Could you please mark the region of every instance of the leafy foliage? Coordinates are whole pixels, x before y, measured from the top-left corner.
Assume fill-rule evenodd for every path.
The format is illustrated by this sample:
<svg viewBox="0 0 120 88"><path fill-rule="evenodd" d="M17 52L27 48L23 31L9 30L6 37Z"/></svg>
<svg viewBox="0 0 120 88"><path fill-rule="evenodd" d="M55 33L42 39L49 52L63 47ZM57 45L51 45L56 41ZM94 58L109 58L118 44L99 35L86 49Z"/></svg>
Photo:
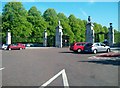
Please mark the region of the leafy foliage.
<svg viewBox="0 0 120 88"><path fill-rule="evenodd" d="M58 25L58 19L57 14L55 10L51 8L48 8L43 14L43 18L44 18L48 25L47 27L48 39L48 45L50 46L54 46L55 44L54 39L55 41L55 30Z"/></svg>
<svg viewBox="0 0 120 88"><path fill-rule="evenodd" d="M115 37L115 42L117 45L118 43L120 47L120 39L119 41L120 37L120 31L116 31L115 29L114 33L115 33L114 39Z"/></svg>
<svg viewBox="0 0 120 88"><path fill-rule="evenodd" d="M9 28L11 30L12 34L12 41L13 43L20 42L25 42L29 39L25 38L30 36L28 35L30 35L32 31L31 32L32 26L33 25L28 22L26 16L27 18L27 12L24 8L22 4L23 3L17 2L8 2L3 9L2 18L2 24L3 28L2 30L5 34L6 37L6 32Z"/></svg>
<svg viewBox="0 0 120 88"><path fill-rule="evenodd" d="M43 16L48 25L47 29L48 35L54 35L55 33L55 29L58 25L58 19L56 11L53 9L50 8L46 10L43 14Z"/></svg>
<svg viewBox="0 0 120 88"><path fill-rule="evenodd" d="M41 12L37 10L38 9L34 6L33 8L32 6L28 12L28 17L27 18L28 22L30 22L31 23L33 28L32 31L31 35L30 36L30 42L39 42L37 43L42 42L43 38L43 33L46 28L46 23L42 16L41 17Z"/></svg>
<svg viewBox="0 0 120 88"><path fill-rule="evenodd" d="M5 43L6 35L7 30L10 29L12 34L12 43L21 42L28 42L39 43L43 42L43 34L44 30L47 30L48 36L48 42L49 46L53 46L55 42L55 30L58 25L58 21L60 20L63 28L63 34L67 36L69 36L69 43L71 43L75 41L78 42L85 42L85 34L87 21L86 20L82 20L79 18L77 18L72 14L68 17L65 16L64 13L57 13L54 9L50 8L47 9L43 14L39 11L37 9L35 6L31 7L28 11L24 8L21 2L9 2L4 6L2 14L0 14L0 19L2 19L2 26L0 22L0 27L2 30L2 32L0 32L0 35L2 35L2 42ZM102 24L94 23L94 30L96 35L95 40L95 41L99 42L103 42L104 40L109 38L106 36L108 32L108 28L105 26L100 25ZM116 43L120 43L119 39L120 37L120 32L115 30L115 41Z"/></svg>
<svg viewBox="0 0 120 88"><path fill-rule="evenodd" d="M71 44L74 40L74 33L73 33L69 24L69 21L67 17L62 13L58 13L58 18L61 22L61 24L64 29L63 30L63 34L69 36L69 40Z"/></svg>

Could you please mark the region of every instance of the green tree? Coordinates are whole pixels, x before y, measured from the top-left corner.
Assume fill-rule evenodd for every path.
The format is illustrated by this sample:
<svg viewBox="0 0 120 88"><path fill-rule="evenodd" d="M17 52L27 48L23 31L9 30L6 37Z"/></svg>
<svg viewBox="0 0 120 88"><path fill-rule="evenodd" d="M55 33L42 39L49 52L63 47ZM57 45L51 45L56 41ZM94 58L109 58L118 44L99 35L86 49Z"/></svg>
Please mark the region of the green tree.
<svg viewBox="0 0 120 88"><path fill-rule="evenodd" d="M2 43L2 14L0 12L0 43Z"/></svg>
<svg viewBox="0 0 120 88"><path fill-rule="evenodd" d="M86 20L82 20L83 24L84 22L84 27L86 27L87 21Z"/></svg>
<svg viewBox="0 0 120 88"><path fill-rule="evenodd" d="M80 19L76 19L78 20L78 24L80 27L80 40L81 42L85 42L85 38L86 26L86 22Z"/></svg>
<svg viewBox="0 0 120 88"><path fill-rule="evenodd" d="M100 33L99 35L99 39L100 41L98 42L103 42L104 40L104 34L105 32L101 24L98 24Z"/></svg>
<svg viewBox="0 0 120 88"><path fill-rule="evenodd" d="M95 38L95 42L103 42L104 38L104 37L103 33L102 35L103 29L101 24L94 23L94 30L96 35Z"/></svg>
<svg viewBox="0 0 120 88"><path fill-rule="evenodd" d="M44 30L48 27L46 27L47 25L44 19L41 14L41 12L37 10L37 9L34 5L33 8L32 6L28 12L28 17L27 18L28 22L30 22L32 24L33 28L32 33L30 37L31 37L30 40L30 42L38 42L39 43L43 41L43 34Z"/></svg>
<svg viewBox="0 0 120 88"><path fill-rule="evenodd" d="M81 41L80 36L81 35L79 22L78 21L76 17L72 14L68 17L69 21L69 24L73 33L74 33L74 41L79 42Z"/></svg>
<svg viewBox="0 0 120 88"><path fill-rule="evenodd" d="M27 42L27 41L26 37L30 36L32 27L32 25L28 22L26 16L27 18L27 12L24 8L21 2L9 2L4 6L3 10L2 21L2 27L3 27L2 31L6 34L6 32L9 28L11 30L12 36L12 43L21 42Z"/></svg>
<svg viewBox="0 0 120 88"><path fill-rule="evenodd" d="M94 24L94 28L93 28L95 32L95 33L99 33L100 32L99 25L96 23L92 23Z"/></svg>
<svg viewBox="0 0 120 88"><path fill-rule="evenodd" d="M43 16L45 20L48 24L47 30L48 28L47 32L48 30L49 35L55 35L55 29L58 25L58 19L56 11L54 9L48 8L43 14Z"/></svg>
<svg viewBox="0 0 120 88"><path fill-rule="evenodd" d="M73 32L72 32L70 27L68 18L62 13L58 13L58 18L61 22L61 24L63 28L63 34L69 36L69 42L72 43L74 38L74 36Z"/></svg>
<svg viewBox="0 0 120 88"><path fill-rule="evenodd" d="M56 11L54 9L48 8L43 14L43 16L48 25L47 28L48 38L51 38L47 40L49 41L48 42L49 46L53 46L55 43L54 39L55 41L54 37L55 39L55 30L58 25L58 19Z"/></svg>
<svg viewBox="0 0 120 88"><path fill-rule="evenodd" d="M104 34L105 32L104 39L108 39L108 34L107 36L108 32L108 28L105 26L103 26Z"/></svg>
<svg viewBox="0 0 120 88"><path fill-rule="evenodd" d="M116 44L120 44L120 31L114 30L114 34L115 42Z"/></svg>
<svg viewBox="0 0 120 88"><path fill-rule="evenodd" d="M105 26L103 26L104 32L107 33L108 33L108 28Z"/></svg>

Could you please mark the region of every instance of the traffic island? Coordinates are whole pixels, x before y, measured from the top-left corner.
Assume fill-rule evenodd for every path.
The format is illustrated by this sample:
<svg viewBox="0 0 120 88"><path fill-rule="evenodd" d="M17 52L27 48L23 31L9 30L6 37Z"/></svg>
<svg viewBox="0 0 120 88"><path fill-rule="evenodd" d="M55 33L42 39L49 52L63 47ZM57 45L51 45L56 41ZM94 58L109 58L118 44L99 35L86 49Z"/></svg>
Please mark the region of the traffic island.
<svg viewBox="0 0 120 88"><path fill-rule="evenodd" d="M118 52L108 52L110 53L105 53L96 55L96 57L120 57L120 53Z"/></svg>
<svg viewBox="0 0 120 88"><path fill-rule="evenodd" d="M109 53L98 54L95 56L94 56L87 58L90 59L86 62L94 63L98 64L107 65L120 66L120 53L113 52L109 52Z"/></svg>
<svg viewBox="0 0 120 88"><path fill-rule="evenodd" d="M88 59L95 60L119 60L120 62L120 52L110 52L108 53L97 54L94 56L88 57Z"/></svg>

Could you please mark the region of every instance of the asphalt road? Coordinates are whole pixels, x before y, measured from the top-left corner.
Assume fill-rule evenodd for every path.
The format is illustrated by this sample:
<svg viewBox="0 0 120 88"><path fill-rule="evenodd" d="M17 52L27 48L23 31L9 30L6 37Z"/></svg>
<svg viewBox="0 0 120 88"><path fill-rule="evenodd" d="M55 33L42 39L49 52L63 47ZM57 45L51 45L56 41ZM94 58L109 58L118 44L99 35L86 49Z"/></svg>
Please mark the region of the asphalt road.
<svg viewBox="0 0 120 88"><path fill-rule="evenodd" d="M0 88L2 85L2 51L0 49Z"/></svg>
<svg viewBox="0 0 120 88"><path fill-rule="evenodd" d="M118 84L118 66L117 64L109 63L110 64L104 63L99 63L89 59L87 58L95 55L93 54L79 54L71 52L68 48L49 48L47 49L32 49L20 50L16 50L8 51L6 50L2 52L2 65L6 68L2 70L2 85L5 86L40 86L45 83L50 79L60 72L60 71L64 69L67 77L67 79L69 86L117 86ZM48 85L46 86L63 86L63 80L66 80L61 76L63 75L60 75L53 81Z"/></svg>

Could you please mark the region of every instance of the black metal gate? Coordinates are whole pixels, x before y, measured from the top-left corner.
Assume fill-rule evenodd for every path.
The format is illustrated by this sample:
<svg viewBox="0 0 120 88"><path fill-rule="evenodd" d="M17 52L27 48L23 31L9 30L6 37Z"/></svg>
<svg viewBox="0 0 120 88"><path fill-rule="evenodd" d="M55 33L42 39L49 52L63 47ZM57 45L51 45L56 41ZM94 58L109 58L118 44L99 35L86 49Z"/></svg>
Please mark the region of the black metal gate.
<svg viewBox="0 0 120 88"><path fill-rule="evenodd" d="M95 42L100 42L100 40L99 35L103 34L104 35L104 39L108 39L108 33L100 32L99 33L95 33Z"/></svg>
<svg viewBox="0 0 120 88"><path fill-rule="evenodd" d="M49 35L51 36L47 36L47 46L50 47L55 47L55 36L53 35Z"/></svg>
<svg viewBox="0 0 120 88"><path fill-rule="evenodd" d="M68 47L69 45L69 36L65 35L63 35L62 38L63 38L62 43L63 41L63 47Z"/></svg>

